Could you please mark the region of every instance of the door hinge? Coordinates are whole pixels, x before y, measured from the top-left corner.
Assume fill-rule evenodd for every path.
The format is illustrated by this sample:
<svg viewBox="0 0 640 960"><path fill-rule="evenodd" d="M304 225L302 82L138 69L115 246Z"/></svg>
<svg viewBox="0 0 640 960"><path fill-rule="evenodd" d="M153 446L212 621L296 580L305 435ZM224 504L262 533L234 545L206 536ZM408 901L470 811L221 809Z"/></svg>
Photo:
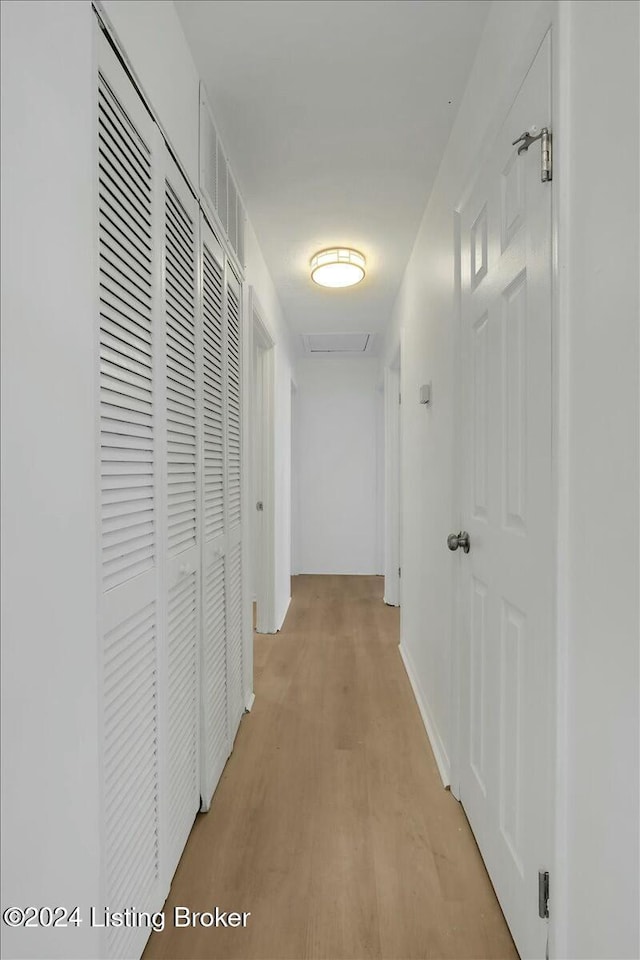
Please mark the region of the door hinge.
<svg viewBox="0 0 640 960"><path fill-rule="evenodd" d="M398 570L398 577L401 578L401 567L399 567Z"/></svg>
<svg viewBox="0 0 640 960"><path fill-rule="evenodd" d="M399 393L398 397L399 405L401 405L401 394Z"/></svg>
<svg viewBox="0 0 640 960"><path fill-rule="evenodd" d="M518 148L518 154L528 151L529 146L537 140L541 140L541 182L550 182L552 179L552 137L548 128L544 127L538 132L536 132L537 128L533 127L531 132L526 131L512 143L512 145L521 144Z"/></svg>
<svg viewBox="0 0 640 960"><path fill-rule="evenodd" d="M541 919L549 918L549 871L540 870L538 876L538 912Z"/></svg>

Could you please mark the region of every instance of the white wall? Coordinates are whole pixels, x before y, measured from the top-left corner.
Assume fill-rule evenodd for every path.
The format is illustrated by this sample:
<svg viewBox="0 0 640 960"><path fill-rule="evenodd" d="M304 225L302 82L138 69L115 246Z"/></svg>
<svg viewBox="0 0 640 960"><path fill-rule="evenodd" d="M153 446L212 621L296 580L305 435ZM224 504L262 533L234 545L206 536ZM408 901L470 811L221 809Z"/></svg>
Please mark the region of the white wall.
<svg viewBox="0 0 640 960"><path fill-rule="evenodd" d="M557 856L552 869L552 951L559 957L638 957L638 938L638 488L638 3L593 1L557 4L494 2L471 75L401 287L387 340L385 364L402 336L402 484L403 514L402 643L412 659L433 742L447 779L453 766L456 716L451 709L453 607L451 565L445 546L447 533L459 527L455 501L454 372L455 305L453 212L478 160L492 139L545 30L553 22L556 161L553 189L560 211L558 263L561 302L557 320L558 376L556 414L559 484L559 723ZM429 408L418 405L418 385L431 380L434 398ZM606 146L606 173L594 147L594 132Z"/></svg>
<svg viewBox="0 0 640 960"><path fill-rule="evenodd" d="M566 120L560 229L560 266L565 287L562 313L568 320L561 349L563 379L560 448L562 452L561 531L561 621L564 739L560 770L566 770L564 818L559 822L559 864L567 864L561 904L566 918L565 940L558 943L559 954L584 958L639 958L639 753L640 749L638 596L640 581L638 546L640 477L638 463L639 419L639 272L640 268L639 141L639 5L635 2L594 2L568 3L563 11L560 62L566 64ZM607 149L607 176L603 176L591 135L595 129Z"/></svg>
<svg viewBox="0 0 640 960"><path fill-rule="evenodd" d="M380 521L378 452L381 430L381 404L378 390L379 366L376 358L323 358L300 358L296 365L296 431L294 455L296 461L298 486L297 523L297 572L321 574L380 574L378 527Z"/></svg>
<svg viewBox="0 0 640 960"><path fill-rule="evenodd" d="M103 902L99 890L98 684L95 468L95 308L95 80L92 36L93 18L90 2L8 2L2 3L2 283L2 905L79 905L85 920L78 929L2 929L4 957L90 958L98 956L97 932L88 927L88 906Z"/></svg>

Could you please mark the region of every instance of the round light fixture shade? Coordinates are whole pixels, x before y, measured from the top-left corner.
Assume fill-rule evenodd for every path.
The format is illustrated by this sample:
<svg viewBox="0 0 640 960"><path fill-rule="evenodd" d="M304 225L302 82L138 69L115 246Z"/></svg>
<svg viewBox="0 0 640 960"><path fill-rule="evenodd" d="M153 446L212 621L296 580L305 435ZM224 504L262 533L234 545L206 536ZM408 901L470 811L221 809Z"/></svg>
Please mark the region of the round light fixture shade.
<svg viewBox="0 0 640 960"><path fill-rule="evenodd" d="M313 256L310 262L312 280L322 286L338 288L350 286L358 283L365 277L366 258L359 252L350 248L333 248L320 251Z"/></svg>

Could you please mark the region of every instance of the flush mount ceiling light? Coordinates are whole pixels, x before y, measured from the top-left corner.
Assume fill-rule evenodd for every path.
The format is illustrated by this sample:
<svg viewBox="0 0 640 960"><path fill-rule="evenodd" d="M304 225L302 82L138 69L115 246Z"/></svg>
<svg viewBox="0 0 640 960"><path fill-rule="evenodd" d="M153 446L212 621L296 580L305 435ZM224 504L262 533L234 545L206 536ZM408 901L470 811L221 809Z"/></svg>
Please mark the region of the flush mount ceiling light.
<svg viewBox="0 0 640 960"><path fill-rule="evenodd" d="M350 248L332 248L320 251L313 256L310 261L311 277L317 284L328 287L347 287L358 283L365 277L366 258L359 252Z"/></svg>

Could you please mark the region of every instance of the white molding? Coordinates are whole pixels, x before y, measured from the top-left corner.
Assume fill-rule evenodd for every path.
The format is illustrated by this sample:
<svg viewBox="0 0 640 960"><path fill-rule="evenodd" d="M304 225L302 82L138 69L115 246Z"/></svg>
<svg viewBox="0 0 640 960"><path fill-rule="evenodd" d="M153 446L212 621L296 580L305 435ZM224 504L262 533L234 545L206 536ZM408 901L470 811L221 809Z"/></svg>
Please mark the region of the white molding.
<svg viewBox="0 0 640 960"><path fill-rule="evenodd" d="M396 361L384 369L384 536L383 559L384 583L384 603L393 606L400 606L400 578L397 572L401 564L400 549L400 458L401 454L400 435L400 388L399 347Z"/></svg>
<svg viewBox="0 0 640 960"><path fill-rule="evenodd" d="M570 244L570 204L568 191L571 175L571 141L569 136L571 108L570 91L573 4L559 3L552 19L552 91L551 110L554 135L559 131L554 152L552 203L552 346L554 360L552 372L553 410L552 464L555 530L554 557L555 649L552 653L552 663L555 671L548 707L550 711L551 735L554 740L552 840L553 907L549 923L550 957L568 956L569 931L568 918L569 885L568 878L570 820L567 763L569 752L567 724L569 677L570 596L569 573L570 515L570 331L569 320L571 307L569 285L566 273L566 254Z"/></svg>
<svg viewBox="0 0 640 960"><path fill-rule="evenodd" d="M290 419L290 456L291 470L290 493L290 528L291 532L290 539L290 578L298 573L299 557L299 531L300 527L298 490L299 486L298 467L296 454L297 446L297 393L298 389L294 373L292 373L290 381L290 396L291 400Z"/></svg>
<svg viewBox="0 0 640 960"><path fill-rule="evenodd" d="M245 708L247 712L251 712L255 702L255 693L252 691L247 699Z"/></svg>
<svg viewBox="0 0 640 960"><path fill-rule="evenodd" d="M291 603L292 597L290 596L287 601L281 614L275 616L273 623L273 629L265 630L259 630L256 625L256 632L261 634L270 635L277 634L283 627Z"/></svg>
<svg viewBox="0 0 640 960"><path fill-rule="evenodd" d="M261 445L260 460L263 474L262 497L264 504L262 541L257 547L261 550L254 587L257 604L257 619L256 630L260 633L276 633L278 628L276 621L275 531L275 343L272 334L264 320L264 314L252 285L248 288L249 302L248 324L250 331L250 345L249 364L252 372L255 347L260 348L262 402L261 406L262 423L257 440ZM253 497L256 465L255 383L248 377L248 394L250 398L250 431L251 465L250 493ZM250 499L249 510L255 510L255 505ZM255 550L257 545L252 542L251 549Z"/></svg>
<svg viewBox="0 0 640 960"><path fill-rule="evenodd" d="M463 601L459 564L451 563L452 598L451 621L451 654L449 688L451 728L450 746L451 752L451 790L456 799L461 800L460 775L462 746L460 736L462 721L463 702L461 693L463 676L461 656L462 642L462 626L461 605ZM452 472L453 480L451 522L450 530L462 529L462 451L459 439L462 435L463 415L463 396L464 384L456 379L453 391L453 410L452 425L454 441L452 445ZM457 363L461 357L462 341L461 247L460 204L453 212L454 264L454 293L453 354Z"/></svg>
<svg viewBox="0 0 640 960"><path fill-rule="evenodd" d="M426 701L417 679L417 674L408 650L400 642L399 651L427 734L444 788L450 787L450 766L449 759Z"/></svg>
<svg viewBox="0 0 640 960"><path fill-rule="evenodd" d="M250 466L252 458L251 441L251 416L252 408L251 379L253 340L253 330L250 289L245 281L242 285L242 388L242 462L241 479L242 501L242 594L243 628L243 688L245 704L253 697L253 672L254 650L253 614L250 584L250 570L252 545L250 516L251 502L251 475Z"/></svg>
<svg viewBox="0 0 640 960"><path fill-rule="evenodd" d="M283 612L281 616L276 621L277 626L275 632L279 632L284 624L287 615L291 604L292 598L293 597L289 596Z"/></svg>
<svg viewBox="0 0 640 960"><path fill-rule="evenodd" d="M363 350L313 350L311 346L310 337L318 335L305 333L299 335L299 344L300 354L306 358L321 359L341 357L349 358L370 357L377 353L377 349L379 336L374 332L356 331L348 331L356 335L367 336L367 340ZM324 331L318 332L323 336L341 336L345 334L344 330Z"/></svg>

